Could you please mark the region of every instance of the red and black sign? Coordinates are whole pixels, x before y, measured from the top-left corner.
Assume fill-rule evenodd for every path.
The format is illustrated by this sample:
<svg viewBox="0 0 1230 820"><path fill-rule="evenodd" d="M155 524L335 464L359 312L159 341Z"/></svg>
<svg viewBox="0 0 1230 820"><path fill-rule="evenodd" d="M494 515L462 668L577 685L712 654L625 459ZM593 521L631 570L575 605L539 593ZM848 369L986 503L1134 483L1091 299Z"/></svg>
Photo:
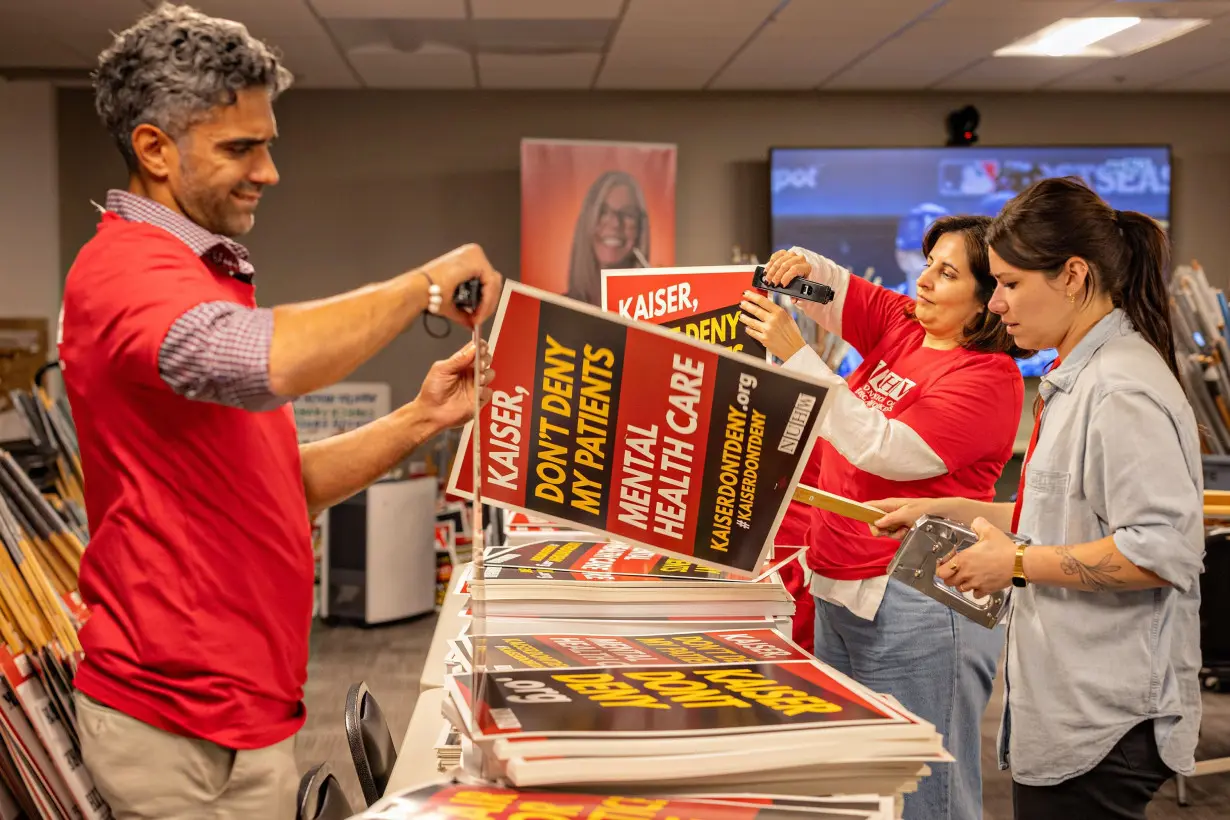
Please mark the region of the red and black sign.
<svg viewBox="0 0 1230 820"><path fill-rule="evenodd" d="M813 660L723 665L667 666L632 666L577 669L530 669L493 672L484 676L483 703L474 704L469 675L451 675L449 683L474 715L477 731L484 736L662 737L822 728L827 726L898 725L908 720L838 681Z"/></svg>
<svg viewBox="0 0 1230 820"><path fill-rule="evenodd" d="M820 385L757 360L514 283L506 285L492 337L493 399L479 416L483 502L543 516L616 540L674 554L702 564L755 574L766 557L814 440L813 431L826 391ZM468 425L450 481L449 493L471 498L473 469Z"/></svg>
<svg viewBox="0 0 1230 820"><path fill-rule="evenodd" d="M691 562L666 556L656 551L621 543L598 541L539 541L530 543L486 548L484 568L513 567L548 572L548 576L575 580L598 579L611 580L622 577L642 582L646 576L668 580L741 582L751 580L751 576L700 566Z"/></svg>
<svg viewBox="0 0 1230 820"><path fill-rule="evenodd" d="M759 661L811 660L811 656L773 629L748 629L637 636L549 635L508 635L468 638L462 639L469 659L474 656L473 643L485 642L485 665L488 670L636 666L661 666L753 663Z"/></svg>
<svg viewBox="0 0 1230 820"><path fill-rule="evenodd" d="M356 820L446 820L450 818L482 818L486 820L525 820L529 818L581 820L751 820L793 820L801 815L787 809L775 809L771 800L762 806L723 800L684 800L666 797L602 795L514 789L482 784L431 784L386 797L356 818ZM805 816L849 820L846 814L817 812Z"/></svg>
<svg viewBox="0 0 1230 820"><path fill-rule="evenodd" d="M602 308L626 318L656 324L699 340L762 359L766 359L766 348L748 334L746 326L740 320L742 293L750 288L755 266L722 266L713 267L650 268L627 270L606 270L602 272Z"/></svg>

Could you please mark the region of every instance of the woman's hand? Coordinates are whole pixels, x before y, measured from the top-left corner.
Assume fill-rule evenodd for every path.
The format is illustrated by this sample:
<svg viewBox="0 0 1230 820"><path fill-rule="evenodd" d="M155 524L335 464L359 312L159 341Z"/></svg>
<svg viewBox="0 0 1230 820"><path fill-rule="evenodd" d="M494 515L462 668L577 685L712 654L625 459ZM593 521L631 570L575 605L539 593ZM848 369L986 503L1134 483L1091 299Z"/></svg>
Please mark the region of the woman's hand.
<svg viewBox="0 0 1230 820"><path fill-rule="evenodd" d="M874 536L888 536L900 540L922 515L931 515L960 521L959 512L956 508L960 499L940 498L890 498L865 502L870 506L884 511L886 515L869 526Z"/></svg>
<svg viewBox="0 0 1230 820"><path fill-rule="evenodd" d="M780 360L784 361L789 359L806 344L797 326L786 310L768 298L754 291L745 291L743 300L740 305L744 312L740 314L739 319L745 326L750 336L764 345L767 350Z"/></svg>
<svg viewBox="0 0 1230 820"><path fill-rule="evenodd" d="M972 546L961 551L945 563L937 566L936 577L963 593L971 592L978 598L1011 586L1017 545L1003 532L979 516L973 521L971 527L980 539Z"/></svg>
<svg viewBox="0 0 1230 820"><path fill-rule="evenodd" d="M786 285L796 278L807 279L811 272L811 266L808 260L802 254L786 250L780 250L772 254L765 266L765 280L774 285Z"/></svg>

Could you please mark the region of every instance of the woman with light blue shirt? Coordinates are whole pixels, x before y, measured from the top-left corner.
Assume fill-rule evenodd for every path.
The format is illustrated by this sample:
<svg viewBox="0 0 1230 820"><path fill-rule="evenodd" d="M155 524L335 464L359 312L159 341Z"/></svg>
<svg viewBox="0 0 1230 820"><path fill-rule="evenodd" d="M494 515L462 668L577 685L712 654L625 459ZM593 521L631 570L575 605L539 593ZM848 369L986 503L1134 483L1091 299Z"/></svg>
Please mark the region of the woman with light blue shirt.
<svg viewBox="0 0 1230 820"><path fill-rule="evenodd" d="M988 230L991 269L999 284L989 304L1023 349L1057 348L1060 359L1041 382L1035 429L1016 505L979 503L963 499L891 499L872 503L889 511L876 527L899 531L925 512L971 523L981 540L938 570L943 581L979 595L1013 586L1013 606L1008 625L1004 716L1000 736L1000 765L1012 769L1016 818L1141 818L1158 787L1175 773L1191 774L1200 719L1199 578L1204 557L1202 467L1196 420L1178 380L1167 293L1168 241L1160 226L1142 213L1116 211L1077 179L1050 179L1036 183L1008 204ZM1019 548L1004 531L1028 536L1029 545Z"/></svg>

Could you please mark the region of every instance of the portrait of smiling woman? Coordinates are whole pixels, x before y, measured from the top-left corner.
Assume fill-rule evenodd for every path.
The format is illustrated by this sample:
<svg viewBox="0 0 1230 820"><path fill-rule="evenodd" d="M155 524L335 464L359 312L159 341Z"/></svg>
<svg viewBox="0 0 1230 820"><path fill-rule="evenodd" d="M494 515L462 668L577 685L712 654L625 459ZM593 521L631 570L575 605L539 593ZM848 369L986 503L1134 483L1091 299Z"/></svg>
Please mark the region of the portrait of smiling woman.
<svg viewBox="0 0 1230 820"><path fill-rule="evenodd" d="M567 296L595 305L600 305L601 289L600 270L648 266L650 247L650 230L645 197L635 177L623 171L609 171L602 174L592 185L586 195L575 227L570 265Z"/></svg>

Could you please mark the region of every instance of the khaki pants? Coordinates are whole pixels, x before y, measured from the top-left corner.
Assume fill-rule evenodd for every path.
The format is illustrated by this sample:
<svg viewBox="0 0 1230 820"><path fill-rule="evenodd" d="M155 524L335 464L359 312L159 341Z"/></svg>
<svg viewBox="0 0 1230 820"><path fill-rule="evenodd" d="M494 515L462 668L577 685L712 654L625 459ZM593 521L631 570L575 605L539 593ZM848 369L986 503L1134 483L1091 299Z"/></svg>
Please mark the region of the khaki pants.
<svg viewBox="0 0 1230 820"><path fill-rule="evenodd" d="M204 740L170 734L105 706L77 692L75 696L83 760L98 789L111 808L115 820L151 820L155 818L182 818L186 820L223 820L257 818L261 820L294 820L298 781L293 737L265 749L234 751Z"/></svg>

